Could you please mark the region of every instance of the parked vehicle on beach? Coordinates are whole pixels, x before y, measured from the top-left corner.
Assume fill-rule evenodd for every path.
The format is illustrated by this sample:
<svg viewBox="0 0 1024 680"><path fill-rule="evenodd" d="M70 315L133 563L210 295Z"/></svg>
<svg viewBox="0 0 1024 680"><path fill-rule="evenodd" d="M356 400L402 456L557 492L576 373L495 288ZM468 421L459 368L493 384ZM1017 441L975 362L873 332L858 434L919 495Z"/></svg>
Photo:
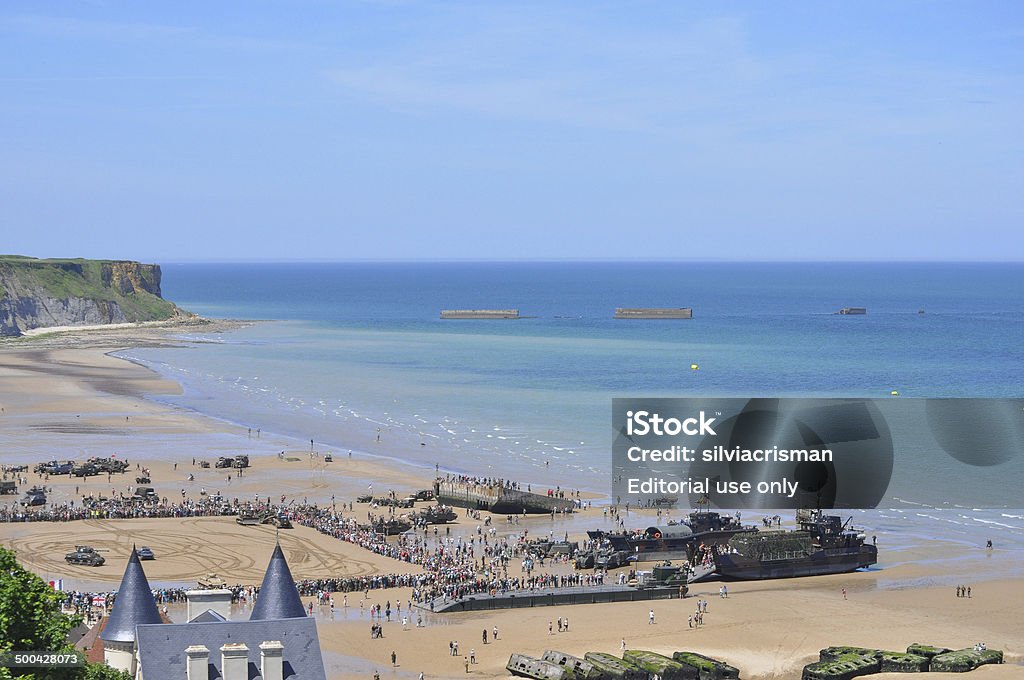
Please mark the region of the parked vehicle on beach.
<svg viewBox="0 0 1024 680"><path fill-rule="evenodd" d="M43 491L34 489L28 491L19 502L23 507L45 506L47 502L47 497Z"/></svg>
<svg viewBox="0 0 1024 680"><path fill-rule="evenodd" d="M255 526L261 523L261 519L254 511L246 509L241 511L236 518L236 522L240 525L247 526Z"/></svg>
<svg viewBox="0 0 1024 680"><path fill-rule="evenodd" d="M72 461L65 461L61 462L55 460L38 464L34 466L33 471L38 474L59 475L66 475L71 473L75 466ZM20 471L12 468L8 470L14 472ZM27 466L20 466L25 471L27 471Z"/></svg>
<svg viewBox="0 0 1024 680"><path fill-rule="evenodd" d="M136 551L140 560L152 560L156 558L152 550L147 546L142 546Z"/></svg>
<svg viewBox="0 0 1024 680"><path fill-rule="evenodd" d="M94 465L90 463L85 463L75 467L71 472L72 476L80 477L95 476L100 474L99 469Z"/></svg>
<svg viewBox="0 0 1024 680"><path fill-rule="evenodd" d="M96 467L99 472L112 473L120 473L125 471L128 467L127 461L111 457L106 458L91 458L88 462Z"/></svg>
<svg viewBox="0 0 1024 680"><path fill-rule="evenodd" d="M220 577L215 573L209 573L199 579L198 580L198 587L204 589L221 589L227 586L226 580Z"/></svg>
<svg viewBox="0 0 1024 680"><path fill-rule="evenodd" d="M792 531L764 531L739 534L732 537L726 549L713 554L715 569L702 578L742 580L755 580L844 573L871 566L877 562L877 549L875 545L867 543L865 533L849 526L851 519L844 522L840 516L828 515L819 510L798 510L796 519L799 529Z"/></svg>
<svg viewBox="0 0 1024 680"><path fill-rule="evenodd" d="M153 487L141 486L135 489L133 497L140 499L147 502L154 502L159 500L159 496Z"/></svg>
<svg viewBox="0 0 1024 680"><path fill-rule="evenodd" d="M291 521L285 514L275 514L277 515L270 514L262 520L262 523L267 524L271 524L280 529L289 529L293 528Z"/></svg>

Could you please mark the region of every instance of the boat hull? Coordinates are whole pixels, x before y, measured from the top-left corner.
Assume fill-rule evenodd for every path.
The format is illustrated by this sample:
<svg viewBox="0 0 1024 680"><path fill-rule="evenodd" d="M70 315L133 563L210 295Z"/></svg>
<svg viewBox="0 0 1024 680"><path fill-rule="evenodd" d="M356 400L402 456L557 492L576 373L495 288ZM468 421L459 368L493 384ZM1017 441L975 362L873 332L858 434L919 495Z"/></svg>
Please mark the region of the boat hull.
<svg viewBox="0 0 1024 680"><path fill-rule="evenodd" d="M877 550L872 545L864 545L856 550L820 550L804 557L773 560L754 560L735 554L720 555L716 557L716 571L701 580L719 579L724 580L760 580L846 573L870 566L877 562Z"/></svg>

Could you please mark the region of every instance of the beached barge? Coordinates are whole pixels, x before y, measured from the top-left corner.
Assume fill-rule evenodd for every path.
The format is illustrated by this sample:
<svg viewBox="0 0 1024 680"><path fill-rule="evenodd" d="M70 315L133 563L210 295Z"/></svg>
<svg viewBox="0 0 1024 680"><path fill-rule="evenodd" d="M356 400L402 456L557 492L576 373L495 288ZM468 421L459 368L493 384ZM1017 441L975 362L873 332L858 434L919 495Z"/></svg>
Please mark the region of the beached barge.
<svg viewBox="0 0 1024 680"><path fill-rule="evenodd" d="M442 310L440 313L440 319L517 319L521 317L518 309L462 309L460 310Z"/></svg>
<svg viewBox="0 0 1024 680"><path fill-rule="evenodd" d="M441 598L414 605L436 613L524 608L617 602L626 602L668 599L678 599L681 591L676 587L640 588L628 585L608 584L610 585L577 586L544 589L531 591L504 592L492 594L478 593L451 600Z"/></svg>
<svg viewBox="0 0 1024 680"><path fill-rule="evenodd" d="M616 308L614 318L619 319L692 319L693 315L692 308Z"/></svg>
<svg viewBox="0 0 1024 680"><path fill-rule="evenodd" d="M501 514L547 514L553 511L571 511L574 506L573 500L517 490L498 484L487 485L483 484L469 484L440 480L436 480L434 487L435 498L441 503Z"/></svg>

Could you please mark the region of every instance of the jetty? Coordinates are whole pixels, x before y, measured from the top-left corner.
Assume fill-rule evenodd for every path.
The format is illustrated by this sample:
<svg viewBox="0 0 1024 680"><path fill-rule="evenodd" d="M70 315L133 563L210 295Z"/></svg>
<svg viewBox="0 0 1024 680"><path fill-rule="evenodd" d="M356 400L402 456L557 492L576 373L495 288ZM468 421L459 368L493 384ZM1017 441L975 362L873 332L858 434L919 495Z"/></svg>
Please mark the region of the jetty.
<svg viewBox="0 0 1024 680"><path fill-rule="evenodd" d="M450 310L441 310L440 315L440 319L520 319L520 314L518 309L452 309Z"/></svg>
<svg viewBox="0 0 1024 680"><path fill-rule="evenodd" d="M844 307L837 312L837 314L842 315L866 315L867 311L865 307Z"/></svg>
<svg viewBox="0 0 1024 680"><path fill-rule="evenodd" d="M693 319L693 314L692 308L616 308L614 318L619 319Z"/></svg>
<svg viewBox="0 0 1024 680"><path fill-rule="evenodd" d="M631 602L680 598L680 589L676 587L664 587L650 588L627 585L610 584L602 585L574 586L488 593L480 592L454 599L441 597L413 605L432 612L442 613L542 607L617 602Z"/></svg>
<svg viewBox="0 0 1024 680"><path fill-rule="evenodd" d="M575 506L573 499L562 497L551 489L547 495L520 490L505 483L495 482L491 484L467 482L438 478L434 485L434 494L438 502L455 506L487 511L498 514L547 514L553 512L572 511Z"/></svg>

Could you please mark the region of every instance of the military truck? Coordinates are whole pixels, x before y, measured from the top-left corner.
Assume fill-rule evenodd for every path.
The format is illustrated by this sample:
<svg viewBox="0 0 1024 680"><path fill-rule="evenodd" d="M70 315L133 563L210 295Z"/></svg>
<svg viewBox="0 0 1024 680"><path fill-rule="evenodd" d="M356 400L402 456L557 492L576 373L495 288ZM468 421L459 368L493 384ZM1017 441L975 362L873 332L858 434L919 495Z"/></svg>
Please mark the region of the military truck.
<svg viewBox="0 0 1024 680"><path fill-rule="evenodd" d="M138 486L133 493L133 497L143 500L145 502L155 502L159 500L159 496L153 487L145 486Z"/></svg>
<svg viewBox="0 0 1024 680"><path fill-rule="evenodd" d="M72 476L81 477L95 476L100 474L99 468L91 463L84 463L77 466L71 471Z"/></svg>

